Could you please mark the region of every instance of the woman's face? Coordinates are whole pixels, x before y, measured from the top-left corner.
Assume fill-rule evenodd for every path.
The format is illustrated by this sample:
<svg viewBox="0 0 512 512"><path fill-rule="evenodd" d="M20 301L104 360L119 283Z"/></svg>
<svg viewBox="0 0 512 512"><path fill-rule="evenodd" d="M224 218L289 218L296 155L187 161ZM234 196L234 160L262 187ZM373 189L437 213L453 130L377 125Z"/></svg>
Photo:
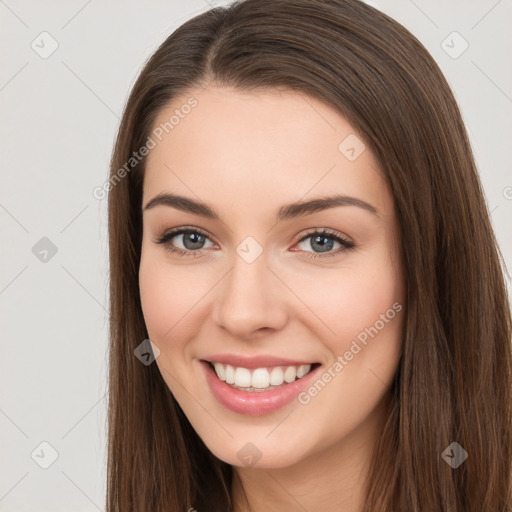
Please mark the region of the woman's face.
<svg viewBox="0 0 512 512"><path fill-rule="evenodd" d="M179 96L158 117L152 134L143 189L143 242L139 277L142 306L149 337L160 351L156 360L160 373L199 436L217 457L235 466L285 467L326 450L374 436L399 360L405 308L397 226L392 197L373 154L356 135L350 124L331 107L307 95L274 89L251 92L212 86Z"/></svg>

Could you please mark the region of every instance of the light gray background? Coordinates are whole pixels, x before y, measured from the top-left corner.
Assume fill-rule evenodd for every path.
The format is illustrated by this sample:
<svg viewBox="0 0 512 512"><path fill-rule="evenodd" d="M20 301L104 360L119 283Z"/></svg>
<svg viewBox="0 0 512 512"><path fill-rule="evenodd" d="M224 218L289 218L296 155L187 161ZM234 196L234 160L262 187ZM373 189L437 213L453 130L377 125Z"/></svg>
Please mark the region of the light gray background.
<svg viewBox="0 0 512 512"><path fill-rule="evenodd" d="M0 112L1 178L0 201L1 242L0 263L1 350L0 369L0 511L92 511L104 509L107 322L107 263L106 202L96 200L91 192L106 179L113 142L127 94L143 64L160 43L182 22L212 5L228 3L199 0L135 1L78 0L49 2L0 0L0 39L2 64L0 74ZM512 81L510 64L512 0L377 0L369 2L404 24L425 44L445 73L456 94L469 131L500 247L507 262L512 261L512 209L511 142ZM34 253L31 248L45 236L58 248L54 256ZM40 52L51 50L52 38L59 44L57 50L45 60L31 47L32 41ZM46 470L40 466L52 463L52 449L59 455ZM466 42L470 47L458 57ZM45 30L52 36L39 36Z"/></svg>

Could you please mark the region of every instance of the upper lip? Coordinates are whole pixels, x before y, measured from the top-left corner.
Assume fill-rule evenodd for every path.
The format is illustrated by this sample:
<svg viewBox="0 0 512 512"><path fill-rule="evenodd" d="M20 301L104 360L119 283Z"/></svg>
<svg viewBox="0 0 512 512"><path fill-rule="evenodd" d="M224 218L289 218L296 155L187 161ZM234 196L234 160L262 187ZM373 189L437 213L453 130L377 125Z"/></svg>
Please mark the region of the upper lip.
<svg viewBox="0 0 512 512"><path fill-rule="evenodd" d="M295 360L277 357L270 355L251 356L251 357L232 354L218 354L203 358L203 360L214 363L228 364L234 367L241 367L251 369L279 366L298 366L310 364L315 364L311 361L301 360Z"/></svg>

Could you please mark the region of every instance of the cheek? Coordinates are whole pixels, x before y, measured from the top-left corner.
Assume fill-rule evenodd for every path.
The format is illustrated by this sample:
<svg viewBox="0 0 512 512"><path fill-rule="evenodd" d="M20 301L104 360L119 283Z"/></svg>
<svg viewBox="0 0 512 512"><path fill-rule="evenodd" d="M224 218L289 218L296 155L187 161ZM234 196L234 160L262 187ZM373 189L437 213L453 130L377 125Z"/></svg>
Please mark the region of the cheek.
<svg viewBox="0 0 512 512"><path fill-rule="evenodd" d="M315 411L315 414L304 415L303 427L313 432L319 422L324 425L320 444L324 447L362 425L382 399L396 372L401 350L405 308L402 281L394 271L389 260L373 257L359 266L334 272L332 278L317 281L322 287L309 294L308 306L329 326L330 332L322 327L322 331L327 333L321 340L329 351L331 359L317 381L299 396L299 403L305 406L304 410ZM306 282L302 281L301 286L305 286Z"/></svg>
<svg viewBox="0 0 512 512"><path fill-rule="evenodd" d="M201 311L200 300L208 291L207 282L196 272L191 280L191 273L186 266L170 266L161 255L148 254L146 258L143 251L139 272L139 284L142 309L149 336L161 349L169 347L168 340L178 340L185 339L191 335L193 327L198 325L197 318Z"/></svg>
<svg viewBox="0 0 512 512"><path fill-rule="evenodd" d="M172 326L172 313L175 309L176 304L173 304L170 289L167 285L165 277L162 273L158 265L152 262L142 256L139 272L139 284L141 299L141 304L149 336L156 344L162 337L163 333Z"/></svg>
<svg viewBox="0 0 512 512"><path fill-rule="evenodd" d="M331 275L327 276L324 268L316 280L313 276L296 276L296 286L294 290L312 312L312 322L323 324L322 330L327 334L323 339L332 351L339 354L347 350L352 340L369 328L378 322L377 327L381 327L380 317L390 310L388 317L395 317L395 311L391 308L396 301L402 304L402 294L399 278L389 265L374 260L363 262L355 266L336 269L332 269ZM392 322L388 322L385 327L390 327Z"/></svg>

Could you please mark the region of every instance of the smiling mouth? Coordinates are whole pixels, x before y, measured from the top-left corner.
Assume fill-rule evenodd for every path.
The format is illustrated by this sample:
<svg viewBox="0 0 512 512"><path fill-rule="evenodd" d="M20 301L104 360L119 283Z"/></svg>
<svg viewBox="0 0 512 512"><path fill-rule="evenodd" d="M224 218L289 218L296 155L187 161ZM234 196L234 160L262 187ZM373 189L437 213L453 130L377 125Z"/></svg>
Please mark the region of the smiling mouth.
<svg viewBox="0 0 512 512"><path fill-rule="evenodd" d="M220 380L228 384L231 388L249 392L259 392L270 391L284 386L302 378L320 365L320 363L314 363L296 366L291 365L287 366L280 366L266 367L250 369L242 367L235 367L231 365L215 362L205 361L210 367L218 378Z"/></svg>

